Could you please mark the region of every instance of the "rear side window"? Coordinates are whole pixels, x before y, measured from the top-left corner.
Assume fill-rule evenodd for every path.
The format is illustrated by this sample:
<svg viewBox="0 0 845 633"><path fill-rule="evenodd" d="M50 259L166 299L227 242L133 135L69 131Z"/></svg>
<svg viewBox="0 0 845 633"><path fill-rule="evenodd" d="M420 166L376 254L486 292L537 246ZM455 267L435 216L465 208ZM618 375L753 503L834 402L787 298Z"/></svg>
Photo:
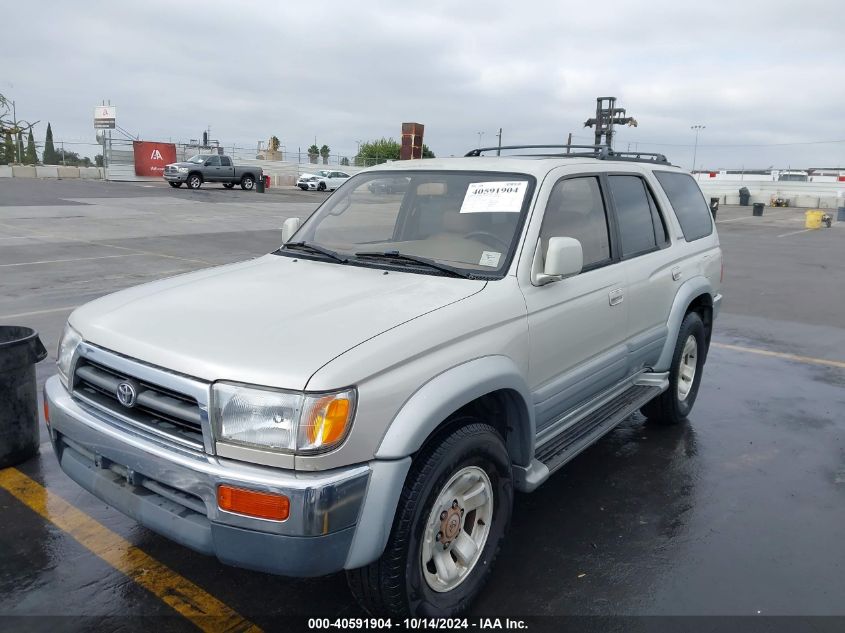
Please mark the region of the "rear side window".
<svg viewBox="0 0 845 633"><path fill-rule="evenodd" d="M609 176L609 183L620 231L623 258L651 251L657 248L656 230L652 209L644 182L637 176Z"/></svg>
<svg viewBox="0 0 845 633"><path fill-rule="evenodd" d="M654 173L670 201L681 226L686 241L690 242L704 237L712 233L713 227L710 210L700 189L691 176L683 173L656 171Z"/></svg>
<svg viewBox="0 0 845 633"><path fill-rule="evenodd" d="M230 158L225 156L220 158L222 167L223 166L227 166L226 167L232 166Z"/></svg>

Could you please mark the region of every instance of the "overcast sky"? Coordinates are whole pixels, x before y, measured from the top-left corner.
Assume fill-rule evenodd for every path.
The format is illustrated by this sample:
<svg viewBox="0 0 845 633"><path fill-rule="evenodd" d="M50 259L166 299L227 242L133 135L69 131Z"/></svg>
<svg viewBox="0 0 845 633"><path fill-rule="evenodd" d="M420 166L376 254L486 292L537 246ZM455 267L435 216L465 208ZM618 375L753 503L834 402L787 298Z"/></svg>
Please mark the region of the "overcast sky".
<svg viewBox="0 0 845 633"><path fill-rule="evenodd" d="M700 134L697 164L710 168L845 165L845 74L845 38L840 4L834 0L762 1L518 2L248 2L242 1L47 2L31 1L19 5L21 19L0 38L0 92L17 102L18 117L44 122L35 131L40 143L49 119L57 140L93 141L92 110L105 97L118 107L118 124L145 140L196 139L207 124L220 142L251 147L275 133L290 152L316 141L344 154L355 155L356 140L399 135L401 121L416 121L426 125L425 141L438 156L461 154L479 143L496 144L495 134L502 126L504 143L564 142L569 131L578 142L592 142L592 133L582 125L594 112L596 96L615 95L640 127L619 129L615 147L665 152L675 164L691 167L695 124L707 126ZM793 144L836 140L840 143Z"/></svg>

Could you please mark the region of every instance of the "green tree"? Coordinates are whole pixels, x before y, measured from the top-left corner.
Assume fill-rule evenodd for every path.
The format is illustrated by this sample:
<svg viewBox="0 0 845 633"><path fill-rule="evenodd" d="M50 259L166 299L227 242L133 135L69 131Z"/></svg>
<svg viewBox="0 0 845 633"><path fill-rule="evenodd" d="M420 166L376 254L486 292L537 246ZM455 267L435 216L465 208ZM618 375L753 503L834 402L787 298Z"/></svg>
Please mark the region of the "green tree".
<svg viewBox="0 0 845 633"><path fill-rule="evenodd" d="M4 150L4 158L5 164L11 164L15 162L15 150L13 141L11 133L7 131L5 135Z"/></svg>
<svg viewBox="0 0 845 633"><path fill-rule="evenodd" d="M57 164L60 164L68 166L77 166L84 165L84 160L80 158L78 153L67 150L59 149L57 152Z"/></svg>
<svg viewBox="0 0 845 633"><path fill-rule="evenodd" d="M310 163L315 164L317 163L317 159L319 155L319 149L316 144L312 144L307 151Z"/></svg>
<svg viewBox="0 0 845 633"><path fill-rule="evenodd" d="M38 162L38 157L34 140L32 129L30 128L28 136L26 149L24 159L24 163L28 165L36 165Z"/></svg>
<svg viewBox="0 0 845 633"><path fill-rule="evenodd" d="M383 163L389 160L399 160L402 146L393 138L382 138L374 141L370 141L361 144L358 155L355 158L355 164L359 166L368 166ZM423 144L422 149L422 158L435 158L434 153L429 149L427 145Z"/></svg>
<svg viewBox="0 0 845 633"><path fill-rule="evenodd" d="M323 160L324 165L328 164L328 160L330 155L330 147L325 144L320 147L319 152Z"/></svg>
<svg viewBox="0 0 845 633"><path fill-rule="evenodd" d="M104 166L103 155L98 153L95 157L95 165L98 167L102 167Z"/></svg>
<svg viewBox="0 0 845 633"><path fill-rule="evenodd" d="M17 135L16 148L16 163L23 164L25 152L22 131L19 131Z"/></svg>
<svg viewBox="0 0 845 633"><path fill-rule="evenodd" d="M48 122L42 159L43 164L48 165L56 165L56 155L53 138L53 135L50 122Z"/></svg>
<svg viewBox="0 0 845 633"><path fill-rule="evenodd" d="M340 162L341 166L348 166L350 165L350 161L349 158L344 156L341 160Z"/></svg>
<svg viewBox="0 0 845 633"><path fill-rule="evenodd" d="M271 152L278 152L280 145L280 140L276 135L272 135L269 140L268 147Z"/></svg>

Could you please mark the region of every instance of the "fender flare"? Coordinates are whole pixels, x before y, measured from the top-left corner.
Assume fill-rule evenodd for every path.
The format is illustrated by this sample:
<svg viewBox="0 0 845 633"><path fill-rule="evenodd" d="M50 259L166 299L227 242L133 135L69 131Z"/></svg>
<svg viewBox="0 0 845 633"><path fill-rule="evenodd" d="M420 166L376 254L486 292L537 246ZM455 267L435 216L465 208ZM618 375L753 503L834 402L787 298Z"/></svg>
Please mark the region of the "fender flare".
<svg viewBox="0 0 845 633"><path fill-rule="evenodd" d="M513 432L509 434L508 448L512 461L521 465L528 465L533 455L535 432L536 427L531 393L522 373L513 361L505 356L498 355L478 358L448 369L427 382L407 400L392 421L375 454L376 459L401 459L418 451L425 441L451 414L472 401L494 391L505 390L514 394L515 405L513 413L519 418L512 426Z"/></svg>
<svg viewBox="0 0 845 633"><path fill-rule="evenodd" d="M688 307L696 297L706 294L712 298L715 294L711 282L705 277L700 275L691 278L682 284L678 290L672 305L669 317L667 321L668 333L664 347L658 360L653 368L655 372L669 371L680 327Z"/></svg>

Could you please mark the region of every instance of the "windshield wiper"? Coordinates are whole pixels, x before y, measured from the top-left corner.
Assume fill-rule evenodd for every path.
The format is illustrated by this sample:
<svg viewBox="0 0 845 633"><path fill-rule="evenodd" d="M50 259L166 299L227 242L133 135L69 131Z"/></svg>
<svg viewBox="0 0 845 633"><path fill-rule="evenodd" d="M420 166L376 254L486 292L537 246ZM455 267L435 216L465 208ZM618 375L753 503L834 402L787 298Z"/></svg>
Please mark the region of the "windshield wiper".
<svg viewBox="0 0 845 633"><path fill-rule="evenodd" d="M307 251L323 255L341 263L346 263L348 259L329 249L310 243L303 241L299 241L297 242L290 242L283 245L280 249L294 249Z"/></svg>
<svg viewBox="0 0 845 633"><path fill-rule="evenodd" d="M413 255L401 253L395 250L383 252L371 252L367 251L363 252L356 252L355 256L361 258L376 258L387 259L396 262L414 263L426 266L440 271L455 277L459 277L469 279L475 279L475 276L448 265L438 263L430 259Z"/></svg>

